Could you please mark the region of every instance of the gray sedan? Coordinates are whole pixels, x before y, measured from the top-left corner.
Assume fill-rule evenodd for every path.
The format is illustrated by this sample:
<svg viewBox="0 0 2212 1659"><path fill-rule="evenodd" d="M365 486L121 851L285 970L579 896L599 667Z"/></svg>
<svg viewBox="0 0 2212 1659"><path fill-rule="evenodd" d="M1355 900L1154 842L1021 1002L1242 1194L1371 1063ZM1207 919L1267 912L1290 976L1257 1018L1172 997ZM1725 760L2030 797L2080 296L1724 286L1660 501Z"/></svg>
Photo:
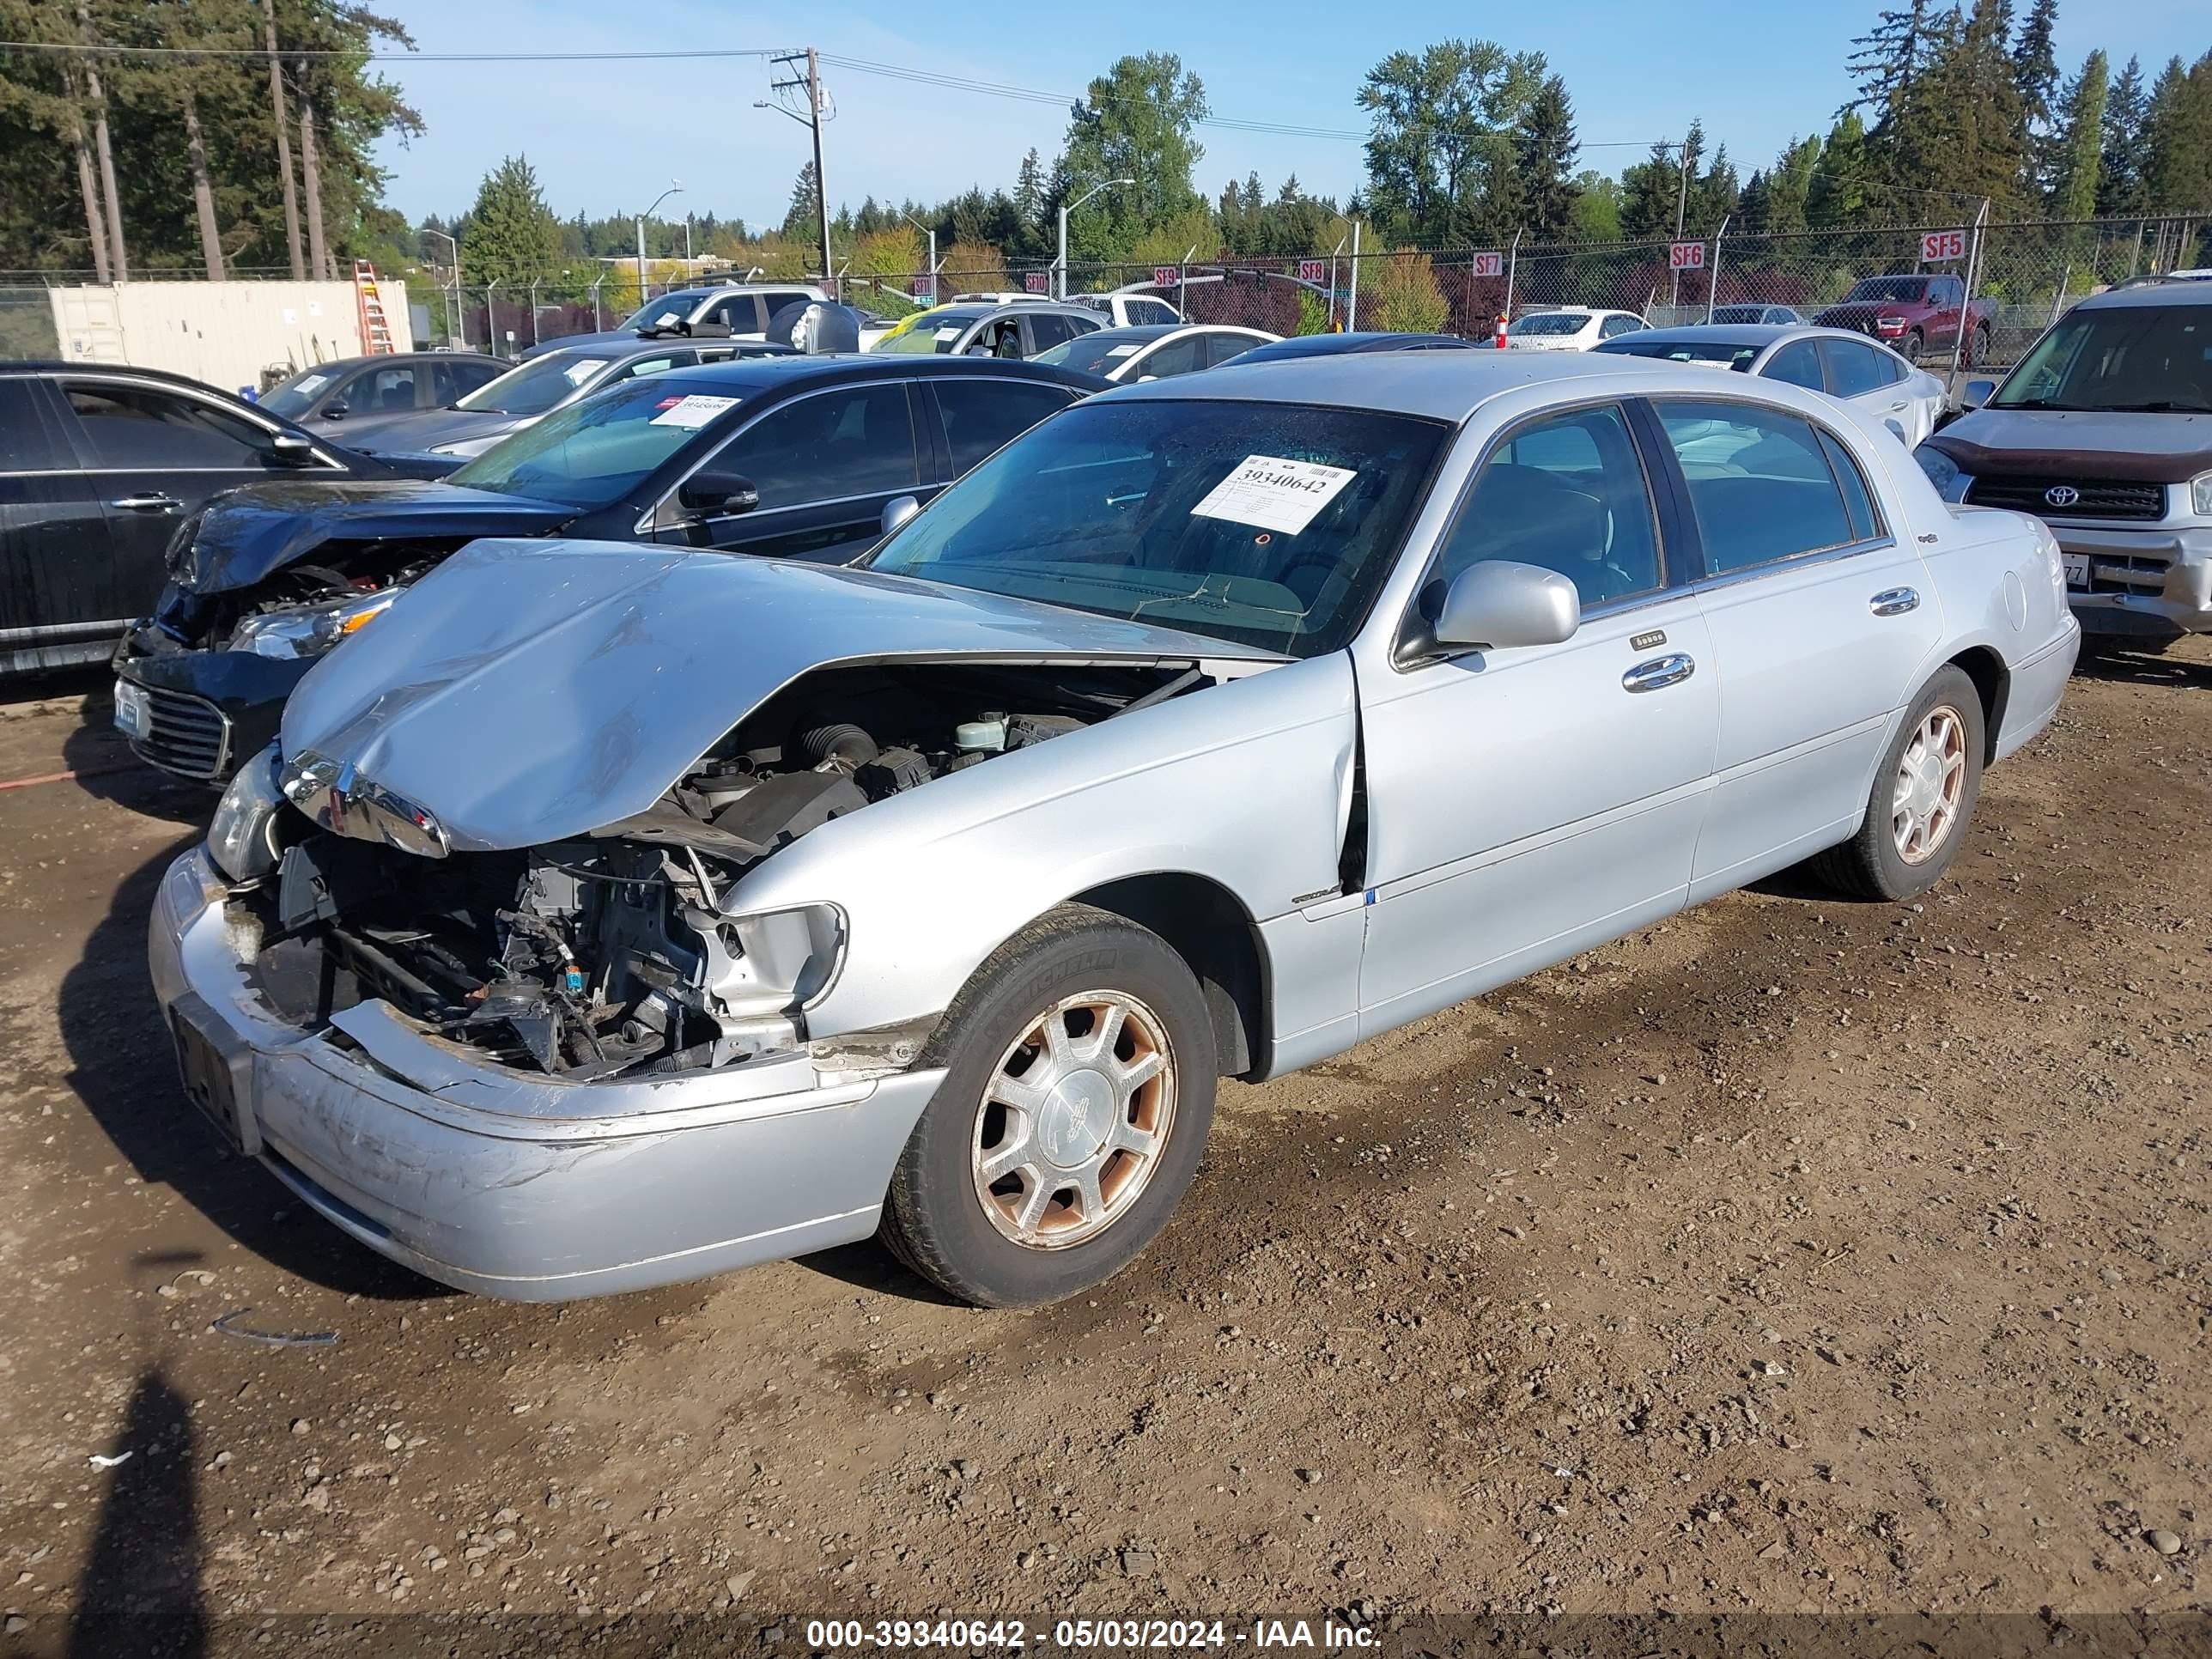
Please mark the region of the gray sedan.
<svg viewBox="0 0 2212 1659"><path fill-rule="evenodd" d="M1845 402L1897 434L1909 449L1931 434L1947 404L1945 384L1887 348L1850 331L1804 325L1716 325L1644 331L1599 345L1600 352L1654 358L1739 371L1822 392Z"/></svg>
<svg viewBox="0 0 2212 1659"><path fill-rule="evenodd" d="M2050 532L2020 514L1946 506L1884 427L1801 387L1633 358L1437 353L1224 368L1088 398L1013 440L849 568L737 559L684 547L480 541L445 562L306 677L275 744L232 784L206 840L167 871L151 923L151 969L191 1095L227 1139L363 1244L456 1286L546 1300L664 1283L880 1234L901 1257L957 1297L997 1305L1073 1295L1126 1266L1168 1220L1203 1154L1219 1075L1274 1079L1793 864L1856 898L1904 899L1937 881L1965 843L1982 773L2039 732L2057 708L2078 646Z"/></svg>

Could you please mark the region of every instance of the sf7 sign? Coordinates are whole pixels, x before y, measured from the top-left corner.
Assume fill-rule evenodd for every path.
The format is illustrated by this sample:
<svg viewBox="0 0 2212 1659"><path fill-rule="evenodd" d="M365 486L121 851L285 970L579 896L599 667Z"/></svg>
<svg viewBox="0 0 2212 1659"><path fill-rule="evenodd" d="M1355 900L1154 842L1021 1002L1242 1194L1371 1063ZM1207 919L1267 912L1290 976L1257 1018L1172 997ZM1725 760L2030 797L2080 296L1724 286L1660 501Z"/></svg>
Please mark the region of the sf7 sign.
<svg viewBox="0 0 2212 1659"><path fill-rule="evenodd" d="M1921 260L1924 264L1959 260L1965 257L1966 250L1966 234L1962 228L1924 233L1921 243Z"/></svg>
<svg viewBox="0 0 2212 1659"><path fill-rule="evenodd" d="M1670 267L1676 270L1703 269L1705 264L1705 245L1701 241L1674 243L1670 245Z"/></svg>
<svg viewBox="0 0 2212 1659"><path fill-rule="evenodd" d="M1472 255L1472 275L1476 277L1497 277L1504 273L1504 256L1497 251L1481 251Z"/></svg>

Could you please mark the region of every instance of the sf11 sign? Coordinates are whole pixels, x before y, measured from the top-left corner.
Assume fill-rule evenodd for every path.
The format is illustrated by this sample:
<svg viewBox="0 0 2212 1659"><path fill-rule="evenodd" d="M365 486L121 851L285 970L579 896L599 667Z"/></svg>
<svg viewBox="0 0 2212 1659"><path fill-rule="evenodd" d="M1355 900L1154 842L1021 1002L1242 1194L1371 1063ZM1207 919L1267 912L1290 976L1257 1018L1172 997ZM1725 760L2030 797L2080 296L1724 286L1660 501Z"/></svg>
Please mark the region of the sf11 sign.
<svg viewBox="0 0 2212 1659"><path fill-rule="evenodd" d="M1921 243L1921 260L1924 264L1963 259L1966 251L1966 234L1962 228L1924 233Z"/></svg>
<svg viewBox="0 0 2212 1659"><path fill-rule="evenodd" d="M1154 287L1164 288L1176 286L1180 283L1180 273L1178 268L1170 266L1158 266L1153 269L1152 280Z"/></svg>
<svg viewBox="0 0 2212 1659"><path fill-rule="evenodd" d="M1304 259L1298 262L1297 276L1300 282L1310 284L1318 284L1326 281L1327 269L1326 262L1319 259Z"/></svg>
<svg viewBox="0 0 2212 1659"><path fill-rule="evenodd" d="M1025 292L1042 294L1048 293L1048 273L1033 271L1025 273L1024 280Z"/></svg>
<svg viewBox="0 0 2212 1659"><path fill-rule="evenodd" d="M1670 267L1676 270L1704 269L1705 263L1705 246L1702 241L1676 242L1670 246Z"/></svg>
<svg viewBox="0 0 2212 1659"><path fill-rule="evenodd" d="M1475 252L1472 257L1472 274L1477 277L1497 277L1504 273L1504 255L1497 251Z"/></svg>

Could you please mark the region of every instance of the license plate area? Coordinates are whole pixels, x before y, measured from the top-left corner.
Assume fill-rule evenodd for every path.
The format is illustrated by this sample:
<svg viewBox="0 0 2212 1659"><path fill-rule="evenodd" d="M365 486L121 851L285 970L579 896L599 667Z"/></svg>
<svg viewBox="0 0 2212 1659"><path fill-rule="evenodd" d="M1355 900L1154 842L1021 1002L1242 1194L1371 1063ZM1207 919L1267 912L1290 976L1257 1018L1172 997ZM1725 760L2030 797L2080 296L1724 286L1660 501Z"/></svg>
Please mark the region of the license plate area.
<svg viewBox="0 0 2212 1659"><path fill-rule="evenodd" d="M130 682L118 678L115 683L113 696L113 720L115 726L127 737L143 742L150 735L152 721L149 705L143 690Z"/></svg>
<svg viewBox="0 0 2212 1659"><path fill-rule="evenodd" d="M260 1137L252 1109L252 1049L240 1037L221 1026L197 994L187 993L171 1009L171 1028L181 1081L185 1091L230 1151L252 1157L260 1150Z"/></svg>
<svg viewBox="0 0 2212 1659"><path fill-rule="evenodd" d="M2069 588L2087 589L2091 585L2090 556L2085 554L2062 552L2060 557L2066 583Z"/></svg>

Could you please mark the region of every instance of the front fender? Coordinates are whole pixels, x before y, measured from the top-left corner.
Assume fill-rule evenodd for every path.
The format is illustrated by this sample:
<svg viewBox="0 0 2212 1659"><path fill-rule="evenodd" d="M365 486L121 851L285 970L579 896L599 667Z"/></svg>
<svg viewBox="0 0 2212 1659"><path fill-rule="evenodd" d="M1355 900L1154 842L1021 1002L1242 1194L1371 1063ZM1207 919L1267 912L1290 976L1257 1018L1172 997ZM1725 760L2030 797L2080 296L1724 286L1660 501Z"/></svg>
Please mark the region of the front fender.
<svg viewBox="0 0 2212 1659"><path fill-rule="evenodd" d="M1280 915L1338 884L1345 781L1353 763L1358 720L1350 659L1340 653L1253 673L959 772L827 824L770 858L732 888L724 908L738 914L826 901L841 906L850 923L845 963L831 987L807 1012L807 1031L817 1038L885 1026L940 1012L996 945L1056 903L1111 880L1162 872L1196 875L1220 884L1258 921Z"/></svg>

